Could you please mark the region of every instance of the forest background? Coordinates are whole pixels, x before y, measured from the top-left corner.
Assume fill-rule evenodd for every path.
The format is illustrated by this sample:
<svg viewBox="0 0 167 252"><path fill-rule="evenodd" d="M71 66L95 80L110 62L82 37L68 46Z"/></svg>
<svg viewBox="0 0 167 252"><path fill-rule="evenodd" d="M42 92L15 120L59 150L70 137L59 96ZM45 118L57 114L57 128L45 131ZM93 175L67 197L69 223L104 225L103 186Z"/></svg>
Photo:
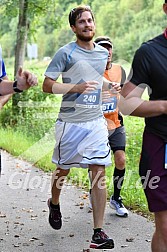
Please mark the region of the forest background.
<svg viewBox="0 0 167 252"><path fill-rule="evenodd" d="M162 9L163 0L108 0L104 1L96 0L91 1L87 0L83 1L51 0L0 0L0 43L3 49L3 57L6 65L7 73L10 79L14 79L15 70L20 62L16 62L16 58L20 58L17 53L23 51L21 64L38 75L40 85L22 94L13 95L12 99L7 103L1 112L0 117L0 148L5 149L11 153L27 160L47 171L54 171L54 166L51 162L51 157L54 146L54 123L59 109L61 96L56 96L43 93L41 87L45 70L50 60L58 49L65 44L76 39L70 28L68 22L68 15L71 9L80 4L85 4L91 6L95 16L96 24L96 36L103 35L109 36L113 42L114 46L113 53L113 61L122 64L128 74L133 56L137 48L145 41L163 32L166 26L167 21ZM144 122L141 118L124 117L127 135L127 141L126 154L127 158L126 169L126 177L122 194L125 204L132 209L144 213L148 213L146 201L140 184L140 180L138 174L138 164L140 156L141 144L141 138ZM74 168L68 178L72 182L88 190L89 184L86 170L78 170ZM36 43L38 47L38 59L27 59L26 43ZM112 194L112 179L113 165L107 171L107 180L108 194ZM20 39L20 34L23 34L23 43L19 45ZM19 26L19 22L22 22L23 26Z"/></svg>

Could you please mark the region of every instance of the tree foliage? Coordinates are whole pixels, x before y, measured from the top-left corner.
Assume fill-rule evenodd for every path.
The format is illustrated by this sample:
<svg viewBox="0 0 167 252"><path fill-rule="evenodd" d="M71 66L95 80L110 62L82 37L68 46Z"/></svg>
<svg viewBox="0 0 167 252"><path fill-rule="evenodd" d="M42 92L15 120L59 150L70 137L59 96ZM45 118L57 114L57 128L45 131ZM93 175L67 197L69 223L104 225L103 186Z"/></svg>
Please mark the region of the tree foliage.
<svg viewBox="0 0 167 252"><path fill-rule="evenodd" d="M49 0L49 4L47 0L28 0L28 31L27 35L28 42L35 42L38 44L39 52L39 57L42 58L48 56L52 57L57 49L61 46L75 38L70 30L68 22L68 14L71 9L79 4L90 4L95 15L96 25L96 36L101 35L106 35L110 36L114 44L114 58L123 58L126 60L131 61L134 52L141 43L162 31L166 24L165 16L162 11L162 0L119 0L121 1L113 0L106 0L103 4L98 0L83 0L85 1L78 0L74 1L74 0L67 1L67 0ZM0 39L3 49L4 57L8 57L13 55L16 41L16 34L19 11L19 0L0 0L0 16L2 27L0 31ZM9 42L10 35L13 43Z"/></svg>
<svg viewBox="0 0 167 252"><path fill-rule="evenodd" d="M17 31L19 37L24 29L18 26L19 14L23 11L19 6L20 1L27 1L26 16L26 21L25 32L23 38L24 43L37 43L38 47L38 54L39 60L37 64L30 69L37 74L40 79L39 83L43 82L43 74L39 73L40 64L42 59L49 56L52 57L59 48L72 40L76 39L70 28L68 22L68 15L71 9L82 3L91 6L95 16L96 26L96 36L103 35L110 36L114 44L113 57L114 61L130 66L133 55L136 49L145 41L161 33L166 26L166 17L163 13L162 8L162 0L106 0L103 4L98 0L83 0L81 3L81 0L49 0L0 0L0 21L1 25L0 34L0 43L3 49L3 56L12 66L15 53L16 44L18 44L18 52L21 52L21 47L17 41ZM12 127L24 127L23 131L27 130L29 134L34 132L34 126L39 138L54 121L49 119L40 121L35 115L37 108L21 108L17 114L12 113L11 101L6 106L1 114L1 123L4 125L12 125ZM37 102L47 102L51 105L55 100L55 96L49 96L43 93L40 86L23 93L20 97L15 96L16 102L20 101ZM38 114L49 114L51 110L48 105L47 109L38 107ZM30 126L33 122L33 127Z"/></svg>

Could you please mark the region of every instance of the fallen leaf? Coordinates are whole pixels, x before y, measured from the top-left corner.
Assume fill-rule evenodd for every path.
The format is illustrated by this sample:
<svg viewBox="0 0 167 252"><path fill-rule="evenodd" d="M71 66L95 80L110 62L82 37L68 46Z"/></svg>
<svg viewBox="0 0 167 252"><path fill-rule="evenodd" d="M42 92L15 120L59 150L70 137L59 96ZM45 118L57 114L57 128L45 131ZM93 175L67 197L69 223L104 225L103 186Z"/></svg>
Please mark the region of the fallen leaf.
<svg viewBox="0 0 167 252"><path fill-rule="evenodd" d="M44 246L44 243L40 243L38 246Z"/></svg>
<svg viewBox="0 0 167 252"><path fill-rule="evenodd" d="M130 237L132 238L126 238L126 242L133 242L134 240L134 238Z"/></svg>
<svg viewBox="0 0 167 252"><path fill-rule="evenodd" d="M6 218L6 214L0 214L0 218Z"/></svg>
<svg viewBox="0 0 167 252"><path fill-rule="evenodd" d="M14 235L15 238L19 238L21 236L17 235Z"/></svg>
<svg viewBox="0 0 167 252"><path fill-rule="evenodd" d="M83 196L82 194L82 199L87 199L88 198L88 194L84 194Z"/></svg>
<svg viewBox="0 0 167 252"><path fill-rule="evenodd" d="M28 213L32 213L34 211L32 209L28 209L27 211Z"/></svg>
<svg viewBox="0 0 167 252"><path fill-rule="evenodd" d="M22 208L22 211L26 211L28 213L32 213L34 211L32 209L28 209Z"/></svg>
<svg viewBox="0 0 167 252"><path fill-rule="evenodd" d="M105 223L105 225L112 225L110 224L112 223L109 222Z"/></svg>
<svg viewBox="0 0 167 252"><path fill-rule="evenodd" d="M24 225L24 223L18 222L14 222L15 225Z"/></svg>
<svg viewBox="0 0 167 252"><path fill-rule="evenodd" d="M23 243L23 246L31 246L27 243Z"/></svg>
<svg viewBox="0 0 167 252"><path fill-rule="evenodd" d="M14 247L19 247L19 245L14 244L13 243Z"/></svg>
<svg viewBox="0 0 167 252"><path fill-rule="evenodd" d="M74 234L70 234L69 237L74 237Z"/></svg>
<svg viewBox="0 0 167 252"><path fill-rule="evenodd" d="M39 240L38 238L34 237L33 237L28 241L32 241Z"/></svg>
<svg viewBox="0 0 167 252"><path fill-rule="evenodd" d="M128 245L121 245L122 248L128 247Z"/></svg>

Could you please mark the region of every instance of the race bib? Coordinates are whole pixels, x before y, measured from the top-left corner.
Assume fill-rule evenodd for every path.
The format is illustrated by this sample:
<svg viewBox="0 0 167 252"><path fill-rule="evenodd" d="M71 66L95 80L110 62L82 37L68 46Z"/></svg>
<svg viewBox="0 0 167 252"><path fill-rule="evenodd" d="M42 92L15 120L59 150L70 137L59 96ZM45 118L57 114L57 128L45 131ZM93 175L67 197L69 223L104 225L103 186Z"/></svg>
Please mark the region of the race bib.
<svg viewBox="0 0 167 252"><path fill-rule="evenodd" d="M115 95L114 97L110 97L107 101L108 102L104 102L103 101L102 106L103 113L107 113L114 112L116 110L117 106L117 98Z"/></svg>
<svg viewBox="0 0 167 252"><path fill-rule="evenodd" d="M99 106L100 98L100 94L101 90L99 89L97 90L95 90L86 94L78 94L78 96L76 100L76 107L89 108L95 108Z"/></svg>

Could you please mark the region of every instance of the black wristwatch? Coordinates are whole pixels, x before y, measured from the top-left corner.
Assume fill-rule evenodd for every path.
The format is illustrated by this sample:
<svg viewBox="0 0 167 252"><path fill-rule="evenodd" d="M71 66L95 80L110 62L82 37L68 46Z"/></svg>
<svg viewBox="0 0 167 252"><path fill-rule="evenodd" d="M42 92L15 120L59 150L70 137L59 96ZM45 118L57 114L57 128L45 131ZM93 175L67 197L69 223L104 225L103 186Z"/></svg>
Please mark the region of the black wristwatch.
<svg viewBox="0 0 167 252"><path fill-rule="evenodd" d="M15 82L14 80L13 87L14 92L19 93L23 92L23 90L18 89L17 86L17 79Z"/></svg>
<svg viewBox="0 0 167 252"><path fill-rule="evenodd" d="M112 82L108 83L108 88L109 90L113 89L112 83L110 83Z"/></svg>

